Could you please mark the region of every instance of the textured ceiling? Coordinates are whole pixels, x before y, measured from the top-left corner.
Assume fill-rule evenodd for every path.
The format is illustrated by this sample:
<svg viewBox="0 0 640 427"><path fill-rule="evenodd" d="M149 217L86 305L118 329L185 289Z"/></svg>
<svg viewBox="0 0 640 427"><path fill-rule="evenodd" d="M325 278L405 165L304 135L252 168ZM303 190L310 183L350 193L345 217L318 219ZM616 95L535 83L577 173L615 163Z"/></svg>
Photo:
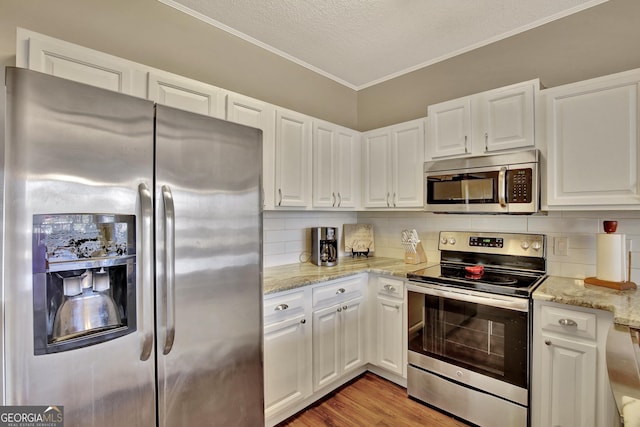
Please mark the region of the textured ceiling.
<svg viewBox="0 0 640 427"><path fill-rule="evenodd" d="M437 62L601 3L608 0L158 0L173 7L309 68L353 89L361 89Z"/></svg>

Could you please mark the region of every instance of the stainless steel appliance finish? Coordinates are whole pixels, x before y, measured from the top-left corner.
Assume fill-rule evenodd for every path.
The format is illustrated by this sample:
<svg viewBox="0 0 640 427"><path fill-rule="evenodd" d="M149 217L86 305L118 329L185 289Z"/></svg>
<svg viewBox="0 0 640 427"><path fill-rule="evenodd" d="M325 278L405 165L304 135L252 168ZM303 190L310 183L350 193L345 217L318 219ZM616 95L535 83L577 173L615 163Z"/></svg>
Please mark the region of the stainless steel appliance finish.
<svg viewBox="0 0 640 427"><path fill-rule="evenodd" d="M143 100L30 71L7 68L7 125L5 175L3 292L4 296L4 405L65 405L65 426L179 426L202 425L246 426L263 424L261 264L262 219L260 193L261 135L259 130L169 108ZM50 354L34 354L32 240L34 215L79 213L135 216L135 295L130 296L136 307L135 331L109 340Z"/></svg>
<svg viewBox="0 0 640 427"><path fill-rule="evenodd" d="M637 406L637 402L640 401L640 330L617 324L613 324L608 332L606 346L606 361L608 374L611 387L622 424L625 425L625 407L626 407ZM627 412L626 416L631 416L632 412ZM627 425L635 425L629 421Z"/></svg>
<svg viewBox="0 0 640 427"><path fill-rule="evenodd" d="M529 417L530 352L532 319L530 295L546 276L546 240L545 235L478 232L441 232L439 246L441 253L441 264L407 274L410 281L408 287L408 395L479 425L527 426Z"/></svg>
<svg viewBox="0 0 640 427"><path fill-rule="evenodd" d="M333 227L317 227L311 229L312 244L311 261L318 266L332 266L337 265L338 259L338 241L337 228Z"/></svg>
<svg viewBox="0 0 640 427"><path fill-rule="evenodd" d="M425 181L425 210L432 212L449 213L531 214L539 211L539 188L540 184L539 169L539 150L529 150L518 152L463 158L437 160L424 163Z"/></svg>

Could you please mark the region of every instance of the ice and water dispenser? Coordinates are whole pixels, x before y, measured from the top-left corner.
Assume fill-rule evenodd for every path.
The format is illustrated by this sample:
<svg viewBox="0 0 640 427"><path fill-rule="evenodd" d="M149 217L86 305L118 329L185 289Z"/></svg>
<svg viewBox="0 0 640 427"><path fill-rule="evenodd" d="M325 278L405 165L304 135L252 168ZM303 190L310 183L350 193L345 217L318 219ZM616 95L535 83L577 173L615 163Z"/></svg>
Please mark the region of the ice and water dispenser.
<svg viewBox="0 0 640 427"><path fill-rule="evenodd" d="M64 351L99 343L128 334L136 330L136 291L135 215L64 214L60 215L34 215L33 242L33 299L34 321L34 351L36 355Z"/></svg>

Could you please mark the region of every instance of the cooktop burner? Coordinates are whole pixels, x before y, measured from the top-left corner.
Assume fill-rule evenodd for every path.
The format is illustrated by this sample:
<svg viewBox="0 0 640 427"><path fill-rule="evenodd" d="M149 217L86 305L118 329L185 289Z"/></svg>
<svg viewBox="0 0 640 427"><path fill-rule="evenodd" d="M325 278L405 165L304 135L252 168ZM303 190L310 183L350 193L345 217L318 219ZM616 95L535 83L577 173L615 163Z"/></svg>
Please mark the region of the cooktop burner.
<svg viewBox="0 0 640 427"><path fill-rule="evenodd" d="M546 278L545 235L505 233L441 232L439 246L441 253L441 264L408 273L407 277L413 281L476 290L490 293L528 298L535 289Z"/></svg>

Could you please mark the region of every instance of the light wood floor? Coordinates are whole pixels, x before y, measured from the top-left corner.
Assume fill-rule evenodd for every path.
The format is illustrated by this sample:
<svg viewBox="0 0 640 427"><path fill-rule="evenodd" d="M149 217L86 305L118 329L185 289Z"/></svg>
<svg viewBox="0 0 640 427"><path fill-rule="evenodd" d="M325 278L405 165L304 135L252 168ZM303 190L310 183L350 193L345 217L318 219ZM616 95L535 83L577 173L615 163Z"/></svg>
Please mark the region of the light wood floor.
<svg viewBox="0 0 640 427"><path fill-rule="evenodd" d="M319 426L336 427L349 427L353 426L370 427L405 427L418 426L441 427L464 427L468 425L408 398L405 389L374 374L367 372L344 386L331 393L326 397L304 411L280 423L277 427L315 427Z"/></svg>

